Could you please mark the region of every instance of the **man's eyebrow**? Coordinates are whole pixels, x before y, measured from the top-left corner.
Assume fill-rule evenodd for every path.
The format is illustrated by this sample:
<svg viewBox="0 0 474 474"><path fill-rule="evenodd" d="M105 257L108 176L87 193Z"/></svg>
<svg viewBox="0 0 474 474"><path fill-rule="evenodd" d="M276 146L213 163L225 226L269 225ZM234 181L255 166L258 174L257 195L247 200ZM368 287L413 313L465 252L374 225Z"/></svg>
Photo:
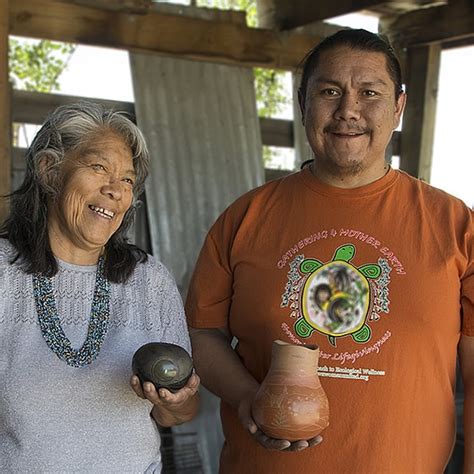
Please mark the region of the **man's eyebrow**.
<svg viewBox="0 0 474 474"><path fill-rule="evenodd" d="M338 86L342 88L342 83L334 79L329 78L325 77L317 77L313 80L317 83L332 84L333 84ZM384 80L380 79L375 79L377 80L369 81L363 81L358 84L366 87L380 85L387 86L388 84Z"/></svg>
<svg viewBox="0 0 474 474"><path fill-rule="evenodd" d="M320 83L332 84L340 86L343 85L336 80L328 78L321 76L323 77L316 77L313 82Z"/></svg>
<svg viewBox="0 0 474 474"><path fill-rule="evenodd" d="M381 79L376 79L378 80L370 81L364 81L360 83L360 85L368 87L368 86L372 86L381 85L385 86L389 85L385 81Z"/></svg>

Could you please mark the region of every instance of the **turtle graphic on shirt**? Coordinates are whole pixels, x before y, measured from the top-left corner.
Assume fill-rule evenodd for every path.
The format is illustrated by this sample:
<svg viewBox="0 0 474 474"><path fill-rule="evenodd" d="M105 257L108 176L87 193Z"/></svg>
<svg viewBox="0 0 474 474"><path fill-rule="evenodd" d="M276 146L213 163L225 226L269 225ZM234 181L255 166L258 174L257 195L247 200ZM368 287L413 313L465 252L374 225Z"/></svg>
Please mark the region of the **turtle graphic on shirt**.
<svg viewBox="0 0 474 474"><path fill-rule="evenodd" d="M377 279L381 273L381 267L377 264L371 263L356 267L351 262L355 254L355 247L351 244L346 244L337 248L331 261L325 264L316 259L308 258L302 261L299 267L300 272L307 275L301 296L301 311L302 315L295 323L294 327L297 334L303 338L309 337L315 330L328 336L330 343L335 347L337 338L350 335L355 342L363 343L369 340L371 336L371 330L366 320L370 305L370 288L369 279Z"/></svg>

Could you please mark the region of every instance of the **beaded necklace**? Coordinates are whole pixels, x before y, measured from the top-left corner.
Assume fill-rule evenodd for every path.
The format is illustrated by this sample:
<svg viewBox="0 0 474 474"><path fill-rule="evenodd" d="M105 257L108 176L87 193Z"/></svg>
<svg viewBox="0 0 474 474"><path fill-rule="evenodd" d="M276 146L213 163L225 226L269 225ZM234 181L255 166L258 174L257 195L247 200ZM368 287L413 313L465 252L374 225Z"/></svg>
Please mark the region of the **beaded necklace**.
<svg viewBox="0 0 474 474"><path fill-rule="evenodd" d="M39 323L44 338L49 348L62 360L72 367L83 367L89 365L98 355L108 329L109 319L110 283L104 276L104 258L100 257L97 267L95 285L90 318L86 340L80 349L74 349L62 329L53 292L52 279L36 272L33 276L33 291Z"/></svg>

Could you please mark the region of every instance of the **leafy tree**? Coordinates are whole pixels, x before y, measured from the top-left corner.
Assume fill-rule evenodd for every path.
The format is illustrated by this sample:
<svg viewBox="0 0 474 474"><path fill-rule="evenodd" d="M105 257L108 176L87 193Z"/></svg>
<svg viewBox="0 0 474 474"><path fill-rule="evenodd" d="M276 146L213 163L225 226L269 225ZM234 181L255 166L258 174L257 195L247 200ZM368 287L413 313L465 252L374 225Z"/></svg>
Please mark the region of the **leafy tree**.
<svg viewBox="0 0 474 474"><path fill-rule="evenodd" d="M9 38L9 69L10 81L16 89L43 92L50 92L59 90L59 77L66 67L75 49L75 45L64 43L53 42L48 40L24 40ZM13 145L18 145L20 131L22 131L26 139L26 129L24 124L13 124L13 135L12 139Z"/></svg>
<svg viewBox="0 0 474 474"><path fill-rule="evenodd" d="M69 60L75 49L75 46L71 44L54 42L48 40L30 41L24 41L17 39L11 38L9 42L9 63L10 79L15 88L32 91L45 92L51 92L59 89L58 79L60 75L66 67Z"/></svg>

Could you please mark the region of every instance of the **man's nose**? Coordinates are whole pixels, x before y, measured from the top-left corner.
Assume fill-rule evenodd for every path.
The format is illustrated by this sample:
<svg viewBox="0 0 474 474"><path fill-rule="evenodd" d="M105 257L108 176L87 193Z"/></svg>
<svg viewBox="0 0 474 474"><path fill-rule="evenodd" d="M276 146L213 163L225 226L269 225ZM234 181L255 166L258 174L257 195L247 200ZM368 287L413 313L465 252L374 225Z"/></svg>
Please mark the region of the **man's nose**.
<svg viewBox="0 0 474 474"><path fill-rule="evenodd" d="M335 118L339 120L343 120L347 121L354 120L358 120L360 117L360 107L359 98L354 94L344 93L339 100L337 109L335 111Z"/></svg>

